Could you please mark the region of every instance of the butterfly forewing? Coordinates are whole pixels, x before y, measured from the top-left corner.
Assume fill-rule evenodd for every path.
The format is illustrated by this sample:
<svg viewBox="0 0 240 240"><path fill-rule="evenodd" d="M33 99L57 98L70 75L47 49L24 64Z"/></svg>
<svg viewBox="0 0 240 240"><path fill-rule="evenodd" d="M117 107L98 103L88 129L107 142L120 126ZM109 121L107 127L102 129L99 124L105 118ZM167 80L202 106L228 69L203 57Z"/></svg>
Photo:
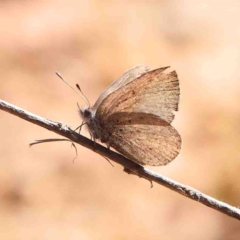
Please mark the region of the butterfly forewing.
<svg viewBox="0 0 240 240"><path fill-rule="evenodd" d="M147 165L156 166L165 165L174 159L179 154L181 146L181 138L177 131L167 122L159 117L152 114L140 113L115 113L108 117L107 122L103 122L105 131L109 132L109 145L133 161L142 165Z"/></svg>
<svg viewBox="0 0 240 240"><path fill-rule="evenodd" d="M93 107L93 110L96 111L98 107L106 97L123 86L135 79L139 77L143 74L147 72L149 70L147 66L143 65L139 65L137 66L132 68L123 74L120 78L115 81L105 89L106 90L102 93Z"/></svg>
<svg viewBox="0 0 240 240"><path fill-rule="evenodd" d="M178 77L175 71L168 73L163 72L167 67L165 68L161 68L147 72L134 80L123 86L106 97L98 108L96 115L102 118L106 118L110 115L117 112L136 112L151 113L160 117L169 123L173 120L174 116L173 111L178 111L179 93L180 93Z"/></svg>

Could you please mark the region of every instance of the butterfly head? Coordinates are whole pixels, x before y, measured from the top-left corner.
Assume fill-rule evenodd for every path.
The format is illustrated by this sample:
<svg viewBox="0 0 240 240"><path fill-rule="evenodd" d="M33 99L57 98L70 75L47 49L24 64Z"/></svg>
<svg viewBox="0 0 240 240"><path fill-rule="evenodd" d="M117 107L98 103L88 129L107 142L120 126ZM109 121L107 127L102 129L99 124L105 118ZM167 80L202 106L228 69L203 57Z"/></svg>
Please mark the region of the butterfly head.
<svg viewBox="0 0 240 240"><path fill-rule="evenodd" d="M94 115L93 117L93 113L92 109L87 106L87 107L80 108L79 111L80 115L83 120L84 121L88 123L89 123L92 118L93 120Z"/></svg>

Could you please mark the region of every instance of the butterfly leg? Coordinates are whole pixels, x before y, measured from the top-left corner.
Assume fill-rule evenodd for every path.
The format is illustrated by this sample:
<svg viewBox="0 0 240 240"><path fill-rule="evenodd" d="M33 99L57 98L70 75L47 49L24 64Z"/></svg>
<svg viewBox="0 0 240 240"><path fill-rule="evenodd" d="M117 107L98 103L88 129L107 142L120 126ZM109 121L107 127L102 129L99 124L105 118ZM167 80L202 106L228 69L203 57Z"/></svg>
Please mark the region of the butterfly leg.
<svg viewBox="0 0 240 240"><path fill-rule="evenodd" d="M124 168L124 172L125 172L129 174L138 176L140 178L142 177L140 176L134 172L127 168ZM149 180L150 182L150 187L153 188L153 184L151 180Z"/></svg>
<svg viewBox="0 0 240 240"><path fill-rule="evenodd" d="M92 136L91 132L89 132L91 141L93 140L93 134ZM94 141L95 143L95 140Z"/></svg>
<svg viewBox="0 0 240 240"><path fill-rule="evenodd" d="M107 147L110 152L110 149L111 151L110 146L111 148L110 143L106 143Z"/></svg>
<svg viewBox="0 0 240 240"><path fill-rule="evenodd" d="M94 146L95 148L96 146L96 140L93 136Z"/></svg>
<svg viewBox="0 0 240 240"><path fill-rule="evenodd" d="M82 122L80 126L79 126L73 131L77 131L79 128L79 135L81 132L82 126L88 123L84 122Z"/></svg>
<svg viewBox="0 0 240 240"><path fill-rule="evenodd" d="M91 132L89 132L91 140L92 141L94 142L94 147L96 147L96 138L93 136Z"/></svg>
<svg viewBox="0 0 240 240"><path fill-rule="evenodd" d="M107 157L104 156L100 154L101 156L107 160L112 167L114 167L114 166Z"/></svg>

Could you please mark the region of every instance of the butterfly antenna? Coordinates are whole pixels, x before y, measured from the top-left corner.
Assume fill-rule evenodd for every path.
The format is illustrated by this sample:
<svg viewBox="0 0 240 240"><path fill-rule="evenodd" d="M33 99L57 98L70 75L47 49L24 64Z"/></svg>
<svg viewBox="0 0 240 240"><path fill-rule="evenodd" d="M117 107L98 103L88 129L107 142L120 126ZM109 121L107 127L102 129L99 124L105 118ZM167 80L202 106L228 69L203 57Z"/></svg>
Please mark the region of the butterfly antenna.
<svg viewBox="0 0 240 240"><path fill-rule="evenodd" d="M77 105L80 112L81 109L79 105L77 101Z"/></svg>
<svg viewBox="0 0 240 240"><path fill-rule="evenodd" d="M88 105L88 107L90 107L90 103L86 96L84 95L79 85L77 83L76 86L80 93L81 93L85 100Z"/></svg>
<svg viewBox="0 0 240 240"><path fill-rule="evenodd" d="M56 75L66 84L76 93L81 97L86 104L90 107L90 104L88 100L82 92L82 91L79 92L82 94L78 94L80 93L74 89L69 83L68 85L68 82L64 80L64 79L59 72L56 72Z"/></svg>

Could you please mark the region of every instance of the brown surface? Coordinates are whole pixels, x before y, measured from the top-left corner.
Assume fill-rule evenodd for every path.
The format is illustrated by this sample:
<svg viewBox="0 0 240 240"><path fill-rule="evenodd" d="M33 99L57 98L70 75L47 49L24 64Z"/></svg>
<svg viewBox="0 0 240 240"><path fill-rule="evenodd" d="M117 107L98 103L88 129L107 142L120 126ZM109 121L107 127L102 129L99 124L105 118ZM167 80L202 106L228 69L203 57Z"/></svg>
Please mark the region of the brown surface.
<svg viewBox="0 0 240 240"><path fill-rule="evenodd" d="M126 1L63 1L1 1L0 6L0 22L1 26L0 51L1 72L0 87L0 98L49 119L63 122L73 127L78 126L81 122L77 112L76 102L82 105L82 101L55 76L54 72L58 71L73 85L77 82L93 104L102 91L126 70L135 65L144 63L153 68L169 65L178 72L181 86L180 109L172 125L180 132L183 140L182 151L179 157L166 167L151 168L171 178L194 187L214 197L236 206L240 205L239 169L240 165L239 149L240 145L239 109L240 81L239 76L240 53L239 16L240 6L239 1ZM0 149L1 153L0 186L0 239L172 239L240 239L239 222L202 205L198 204L159 186L150 189L150 184L146 181L124 173L119 166L112 167L101 157L83 148L78 147L79 156L72 165L74 151L68 143L49 143L28 149L28 143L35 139L53 137L53 134L4 112L0 112Z"/></svg>

